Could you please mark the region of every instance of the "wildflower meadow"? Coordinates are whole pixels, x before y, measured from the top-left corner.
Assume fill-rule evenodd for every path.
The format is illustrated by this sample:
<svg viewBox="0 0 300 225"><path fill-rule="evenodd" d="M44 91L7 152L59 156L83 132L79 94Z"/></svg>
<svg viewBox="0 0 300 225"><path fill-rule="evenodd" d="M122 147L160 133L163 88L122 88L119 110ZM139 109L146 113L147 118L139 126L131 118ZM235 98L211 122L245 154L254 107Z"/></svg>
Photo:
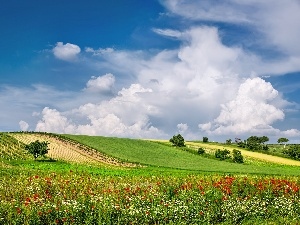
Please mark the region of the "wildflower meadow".
<svg viewBox="0 0 300 225"><path fill-rule="evenodd" d="M272 221L278 224L298 224L300 220L300 203L299 198L300 180L295 177L279 177L235 175L205 175L167 176L98 176L70 171L64 174L51 173L41 175L37 174L28 176L24 173L17 177L3 176L0 185L1 202L0 207L0 224L236 224L268 221Z"/></svg>

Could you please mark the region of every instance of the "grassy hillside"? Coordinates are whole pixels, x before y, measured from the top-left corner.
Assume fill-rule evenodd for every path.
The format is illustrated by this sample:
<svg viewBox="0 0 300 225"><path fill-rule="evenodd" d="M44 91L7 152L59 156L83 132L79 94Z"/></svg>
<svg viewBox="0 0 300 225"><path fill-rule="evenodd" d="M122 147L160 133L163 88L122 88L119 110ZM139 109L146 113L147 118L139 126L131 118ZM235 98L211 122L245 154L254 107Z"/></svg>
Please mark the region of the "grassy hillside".
<svg viewBox="0 0 300 225"><path fill-rule="evenodd" d="M198 171L203 171L227 173L247 173L270 174L300 175L299 167L287 166L276 164L262 164L258 165L252 164L239 164L210 159L195 155L177 148L172 147L165 144L150 141L118 138L112 138L95 136L75 135L63 135L65 136L96 149L99 151L116 158L131 162L135 162L147 165Z"/></svg>
<svg viewBox="0 0 300 225"><path fill-rule="evenodd" d="M21 142L16 139L5 133L0 133L0 161L3 160L10 160L23 159L27 159L31 156L24 150L24 143Z"/></svg>

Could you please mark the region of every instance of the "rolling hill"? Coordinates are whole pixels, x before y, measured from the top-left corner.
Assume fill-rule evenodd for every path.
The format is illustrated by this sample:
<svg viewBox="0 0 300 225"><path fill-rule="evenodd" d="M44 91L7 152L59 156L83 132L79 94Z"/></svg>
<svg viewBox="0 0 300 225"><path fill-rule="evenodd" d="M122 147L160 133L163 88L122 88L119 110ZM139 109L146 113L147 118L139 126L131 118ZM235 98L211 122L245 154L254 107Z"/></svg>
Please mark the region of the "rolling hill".
<svg viewBox="0 0 300 225"><path fill-rule="evenodd" d="M299 167L295 166L299 162L292 160L282 159L287 165L279 164L278 158L271 157L260 153L249 155L251 160L247 160L247 151L242 151L246 158L246 163L240 164L218 160L210 158L206 158L196 154L192 154L179 148L172 147L167 143L157 141L107 137L79 135L59 135L40 133L11 133L8 135L21 143L27 144L35 140L48 141L50 149L48 156L55 159L78 163L97 164L109 164L119 166L124 166L131 167L137 165L195 171L226 173L246 173L269 174L279 174L300 175ZM261 160L265 160L258 163L251 163L257 156ZM193 145L193 148L196 148L202 144L188 143L189 145ZM216 147L220 148L220 146L209 146Z"/></svg>

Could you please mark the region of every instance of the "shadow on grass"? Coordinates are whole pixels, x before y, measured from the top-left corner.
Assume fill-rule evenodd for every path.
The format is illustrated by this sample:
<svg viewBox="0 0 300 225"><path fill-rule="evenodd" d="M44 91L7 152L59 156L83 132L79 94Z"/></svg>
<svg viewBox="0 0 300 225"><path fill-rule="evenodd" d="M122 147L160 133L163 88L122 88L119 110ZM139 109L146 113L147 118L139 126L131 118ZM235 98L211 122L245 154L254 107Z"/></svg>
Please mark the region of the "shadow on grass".
<svg viewBox="0 0 300 225"><path fill-rule="evenodd" d="M57 162L58 160L51 158L45 158L43 159L37 159L34 161L39 162Z"/></svg>

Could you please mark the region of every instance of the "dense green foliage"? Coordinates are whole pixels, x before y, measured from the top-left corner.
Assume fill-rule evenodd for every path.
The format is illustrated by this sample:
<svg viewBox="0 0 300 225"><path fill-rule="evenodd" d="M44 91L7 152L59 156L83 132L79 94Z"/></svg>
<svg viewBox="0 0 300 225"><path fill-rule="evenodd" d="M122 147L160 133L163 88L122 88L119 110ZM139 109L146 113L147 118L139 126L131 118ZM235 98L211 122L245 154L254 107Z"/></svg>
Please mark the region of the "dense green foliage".
<svg viewBox="0 0 300 225"><path fill-rule="evenodd" d="M288 142L290 140L286 138L279 138L277 141L279 144Z"/></svg>
<svg viewBox="0 0 300 225"><path fill-rule="evenodd" d="M177 134L179 135L175 135L168 141L170 142L174 145L173 146L179 147L183 147L185 146L185 142L184 139L181 134Z"/></svg>
<svg viewBox="0 0 300 225"><path fill-rule="evenodd" d="M206 143L208 142L208 137L203 137L203 142Z"/></svg>
<svg viewBox="0 0 300 225"><path fill-rule="evenodd" d="M300 160L300 146L298 145L293 145L289 146L289 148L284 150L283 153L294 159L299 160Z"/></svg>
<svg viewBox="0 0 300 225"><path fill-rule="evenodd" d="M45 141L40 142L39 140L34 141L36 142L31 142L31 143L25 146L25 150L26 150L31 154L33 155L35 159L39 157L40 156L44 157L48 152L49 149L48 146L49 143Z"/></svg>
<svg viewBox="0 0 300 225"><path fill-rule="evenodd" d="M226 149L222 150L218 149L215 153L215 157L221 160L231 159L229 158L231 158L230 153L230 151Z"/></svg>
<svg viewBox="0 0 300 225"><path fill-rule="evenodd" d="M200 154L200 155L205 153L205 149L201 147L199 148L198 149L198 154Z"/></svg>
<svg viewBox="0 0 300 225"><path fill-rule="evenodd" d="M245 148L246 148L253 151L262 151L262 150L266 151L268 150L268 146L265 144L264 143L270 140L269 139L269 138L265 136L260 137L256 136L252 136L247 139L247 140L243 142L241 141L237 142L238 147Z"/></svg>
<svg viewBox="0 0 300 225"><path fill-rule="evenodd" d="M233 156L233 158L232 156L234 162L239 163L244 163L244 159L241 153L241 151L234 149L232 152Z"/></svg>

